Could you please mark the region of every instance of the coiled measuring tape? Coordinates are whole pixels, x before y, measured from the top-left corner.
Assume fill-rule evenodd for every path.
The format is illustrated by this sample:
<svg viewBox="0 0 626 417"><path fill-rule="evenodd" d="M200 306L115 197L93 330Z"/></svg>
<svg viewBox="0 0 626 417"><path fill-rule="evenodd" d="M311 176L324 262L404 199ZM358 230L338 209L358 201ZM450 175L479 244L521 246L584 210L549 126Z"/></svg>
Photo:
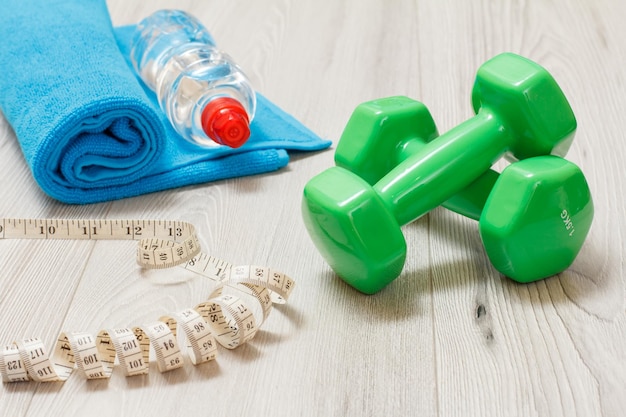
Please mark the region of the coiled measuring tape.
<svg viewBox="0 0 626 417"><path fill-rule="evenodd" d="M142 268L166 268L179 266L220 283L206 300L194 307L166 315L150 323L129 328L101 330L97 335L80 332L64 332L59 335L51 357L40 339L32 338L14 341L0 349L0 373L4 382L33 381L65 381L77 367L89 379L109 378L112 374L116 359L127 377L148 373L151 347L155 355L159 371L164 372L180 368L184 362L180 341L185 341L187 357L196 365L215 359L217 355L217 344L232 350L254 337L261 323L268 317L273 305L285 303L296 283L284 274L265 267L251 265L236 266L200 252L200 246L193 224L179 221L24 219L0 219L0 239L74 239L97 240L138 240L137 261ZM259 302L262 310L262 321L258 323L250 307L243 298L222 292L225 287L235 287L243 290Z"/></svg>

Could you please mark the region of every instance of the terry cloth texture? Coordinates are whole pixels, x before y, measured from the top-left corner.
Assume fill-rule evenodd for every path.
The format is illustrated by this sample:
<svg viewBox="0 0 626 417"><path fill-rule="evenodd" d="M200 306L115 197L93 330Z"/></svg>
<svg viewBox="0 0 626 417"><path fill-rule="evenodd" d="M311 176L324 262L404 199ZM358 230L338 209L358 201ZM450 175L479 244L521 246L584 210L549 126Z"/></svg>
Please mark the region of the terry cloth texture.
<svg viewBox="0 0 626 417"><path fill-rule="evenodd" d="M240 148L200 149L180 138L158 106L155 95L140 82L129 64L129 42L133 27L112 28L105 0L0 0L0 109L13 128L36 181L48 195L63 202L83 204L113 200L181 186L273 171L288 164L287 150L313 151L329 147L332 142L322 139L264 97L259 94L255 118L251 125L251 138Z"/></svg>

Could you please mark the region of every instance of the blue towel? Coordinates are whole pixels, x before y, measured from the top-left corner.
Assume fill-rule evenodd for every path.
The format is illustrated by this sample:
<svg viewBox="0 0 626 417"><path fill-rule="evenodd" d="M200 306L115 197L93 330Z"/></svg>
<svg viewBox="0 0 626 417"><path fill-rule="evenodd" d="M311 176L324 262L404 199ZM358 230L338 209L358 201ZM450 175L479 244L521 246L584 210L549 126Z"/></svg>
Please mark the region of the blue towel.
<svg viewBox="0 0 626 417"><path fill-rule="evenodd" d="M63 202L83 204L113 200L175 187L273 171L288 164L287 150L313 151L327 148L332 142L320 138L260 94L255 118L251 125L251 137L242 148L199 149L181 139L160 110L154 94L141 83L129 66L128 47L132 27L113 29L105 0L0 0L0 108L13 128L36 181L48 195Z"/></svg>

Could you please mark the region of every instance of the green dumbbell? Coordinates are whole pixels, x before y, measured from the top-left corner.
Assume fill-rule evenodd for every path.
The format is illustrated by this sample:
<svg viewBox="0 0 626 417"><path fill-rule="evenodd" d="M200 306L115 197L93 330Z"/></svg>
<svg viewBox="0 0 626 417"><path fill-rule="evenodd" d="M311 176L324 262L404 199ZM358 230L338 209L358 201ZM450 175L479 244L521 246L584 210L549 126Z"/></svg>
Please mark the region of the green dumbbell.
<svg viewBox="0 0 626 417"><path fill-rule="evenodd" d="M516 159L566 153L576 128L575 117L559 86L545 69L529 60L513 54L502 54L490 60L479 69L472 94L472 103L477 115L429 143L391 169L373 186L357 175L341 167L330 168L312 179L305 187L302 207L305 224L313 241L327 261L342 279L365 294L377 292L398 276L403 268L406 255L406 245L400 226L421 216L467 187L487 171L501 157L509 151ZM563 208L569 214L575 211L568 206Z"/></svg>
<svg viewBox="0 0 626 417"><path fill-rule="evenodd" d="M427 107L420 102L403 96L383 98L360 104L353 112L338 143L335 153L335 161L336 165L349 170L373 185L404 160L421 149L429 142L438 137L438 132L434 121ZM443 206L458 213L476 220L479 218L485 201L499 175L496 171L489 169L469 185L444 202Z"/></svg>

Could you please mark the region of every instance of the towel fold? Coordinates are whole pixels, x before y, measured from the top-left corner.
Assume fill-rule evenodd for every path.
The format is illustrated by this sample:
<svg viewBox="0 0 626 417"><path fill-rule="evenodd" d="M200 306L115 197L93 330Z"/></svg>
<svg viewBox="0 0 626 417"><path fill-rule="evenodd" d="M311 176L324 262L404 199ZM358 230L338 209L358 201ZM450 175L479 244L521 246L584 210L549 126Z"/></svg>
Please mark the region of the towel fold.
<svg viewBox="0 0 626 417"><path fill-rule="evenodd" d="M327 148L331 142L320 138L296 120L259 94L255 118L251 125L251 137L245 145L236 149L225 148L200 149L180 138L159 108L155 96L138 79L129 65L128 47L133 27L112 28L105 0L0 0L3 9L0 20L0 108L13 128L36 181L48 195L63 202L83 204L118 199L170 188L271 171L284 167L288 162L287 150L313 151Z"/></svg>

